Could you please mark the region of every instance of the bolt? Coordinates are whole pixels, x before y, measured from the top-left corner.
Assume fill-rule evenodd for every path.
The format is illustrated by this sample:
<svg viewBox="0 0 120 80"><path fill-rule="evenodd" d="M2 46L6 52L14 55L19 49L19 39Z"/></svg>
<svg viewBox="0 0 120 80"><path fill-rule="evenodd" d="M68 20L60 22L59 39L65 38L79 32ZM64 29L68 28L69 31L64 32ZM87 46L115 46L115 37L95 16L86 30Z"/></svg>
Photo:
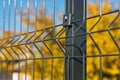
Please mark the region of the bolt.
<svg viewBox="0 0 120 80"><path fill-rule="evenodd" d="M66 19L69 17L65 16L65 20Z"/></svg>

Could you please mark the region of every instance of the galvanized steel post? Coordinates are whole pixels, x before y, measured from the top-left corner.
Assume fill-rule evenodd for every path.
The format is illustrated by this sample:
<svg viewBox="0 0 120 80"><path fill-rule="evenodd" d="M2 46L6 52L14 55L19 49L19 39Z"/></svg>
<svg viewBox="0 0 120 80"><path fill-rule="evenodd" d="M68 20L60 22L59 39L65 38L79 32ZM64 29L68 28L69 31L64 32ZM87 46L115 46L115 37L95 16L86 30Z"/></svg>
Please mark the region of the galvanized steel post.
<svg viewBox="0 0 120 80"><path fill-rule="evenodd" d="M66 70L65 75L66 76L65 79L68 80L86 80L86 57L85 59L86 53L86 35L83 33L86 33L86 20L85 22L86 18L86 0L66 0L66 12L63 18L63 23L66 28L67 28L66 33L66 37L69 37L67 38L66 39L66 54L67 58L66 56L65 67Z"/></svg>

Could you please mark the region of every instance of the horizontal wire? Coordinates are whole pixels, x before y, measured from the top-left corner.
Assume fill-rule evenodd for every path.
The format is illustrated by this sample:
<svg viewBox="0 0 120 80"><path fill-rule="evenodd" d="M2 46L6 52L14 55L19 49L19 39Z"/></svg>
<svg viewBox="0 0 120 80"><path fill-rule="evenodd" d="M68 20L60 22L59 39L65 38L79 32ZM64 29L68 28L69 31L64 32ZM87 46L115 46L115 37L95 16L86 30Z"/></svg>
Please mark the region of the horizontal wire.
<svg viewBox="0 0 120 80"><path fill-rule="evenodd" d="M0 39L0 41L3 40L15 37L17 37L28 34L28 35L34 33L35 33L46 30L52 29L54 27L47 27L49 28L44 28L44 30L42 29L34 31L32 31L27 33L17 34L18 35L11 36L8 38L9 37L2 39ZM60 24L58 25L53 26L55 27L64 26L62 25L64 24Z"/></svg>
<svg viewBox="0 0 120 80"><path fill-rule="evenodd" d="M0 40L3 40L8 39L13 37L17 37L17 36L29 34L37 32L43 31L43 29L38 30L34 31L33 31L26 33L21 34L19 35L11 36L8 38L1 39ZM103 16L114 13L119 12L119 10L115 10L115 11L108 12L103 14L102 15ZM86 20L89 20L90 19L99 17L101 15L97 15L95 16L94 16L86 18ZM44 30L48 30L53 28L53 27L53 26L49 27L44 29ZM55 25L54 27L57 27L63 26L63 24L58 24L60 25ZM77 21L73 21L72 23L80 22L84 20L79 20Z"/></svg>
<svg viewBox="0 0 120 80"><path fill-rule="evenodd" d="M58 40L63 39L76 37L83 36L91 34L99 33L106 32L109 30L109 31L116 30L120 29L120 27L114 27L116 28L112 28L101 30L89 32L80 34L77 34L73 36L61 37L56 38L58 37L54 38L46 39L43 40L45 41L41 40L32 42L27 42L28 45L31 44L37 43L44 42L52 40ZM15 44L7 46L0 46L1 49L12 47L15 47L25 45L27 43L22 43L20 44Z"/></svg>
<svg viewBox="0 0 120 80"><path fill-rule="evenodd" d="M105 13L100 14L103 16L110 14L117 13L118 12L119 14L119 10L113 10L115 11L112 11ZM88 20L94 18L100 17L100 15L94 15L96 16L89 17L84 20ZM80 20L75 20L71 22L74 23L84 21L82 19Z"/></svg>
<svg viewBox="0 0 120 80"><path fill-rule="evenodd" d="M57 38L56 36L56 38L44 39L44 41L43 40L31 42L27 42L27 43L28 44L32 44L42 42L44 42L52 40L58 40L67 38L71 38L80 36L84 36L90 34L100 33L109 31L116 30L120 29L120 27L114 27L116 28L112 28L101 30L89 32L80 34L77 34L73 36L61 37ZM11 45L9 46L5 46L7 47L1 46L0 47L2 49L11 47ZM20 43L22 44L17 44L20 46L25 45L26 43ZM18 45L16 44L17 45L12 45L12 47L16 47Z"/></svg>
<svg viewBox="0 0 120 80"><path fill-rule="evenodd" d="M46 57L42 58L44 57L40 58L34 58L22 59L16 60L18 59L14 60L3 60L1 61L0 59L0 62L9 62L20 61L24 61L29 60L27 61L32 60L39 60L46 59L44 60L51 59L57 59L66 58L67 60L68 56L55 56L53 57ZM87 58L93 58L94 56L94 58L98 57L102 57L100 56L105 57L116 56L120 56L120 54L111 53L107 54L104 53L100 55L96 55L82 56L69 56L69 59L80 58L84 58L82 57Z"/></svg>
<svg viewBox="0 0 120 80"><path fill-rule="evenodd" d="M21 49L20 46L26 45L25 46L25 48L30 49L27 51L31 51L30 54L32 54L34 57L31 58L31 57L20 58L20 55L16 53L18 52L16 51L13 53L18 55L18 56L19 58L15 59L15 58L10 59L6 59L9 57L5 56L7 58L4 60L5 59L1 60L0 61L0 62L4 63L3 62L9 63L10 62L15 62L20 65L20 62L25 61L30 61L28 60L32 61L30 60L34 61L34 66L35 68L35 60L47 60L52 59L50 60L61 59L71 59L78 60L75 58L98 58L96 57L100 58L112 56L112 57L115 56L120 56L120 54L116 54L115 52L107 54L103 54L102 52L102 54L94 55L84 55L86 56L80 55L81 56L77 55L79 56L69 56L69 57L64 54L62 55L64 56L54 56L54 55L49 49L51 48L47 47L47 43L45 42L53 40L54 42L55 40L56 45L58 45L58 47L63 46L61 43L60 46L56 43L60 43L60 40L68 38L72 38L82 36L86 36L90 34L100 33L105 32L109 32L111 31L120 29L119 25L118 27L114 27L100 30L93 31L89 31L84 33L78 34L73 35L75 36L67 36L63 37L61 36L57 37L59 36L53 36L55 37L46 39L46 35L44 36L42 37L45 39L39 40L34 39L34 36L33 35L38 33L36 32L43 32L41 31L48 32L46 31L52 29L51 32L48 33L47 36L49 36L49 34L53 32L54 29L58 27L62 27L64 24L55 25L54 23L54 26L49 27L45 27L44 25L44 28L39 30L36 29L35 31L31 31L30 33L29 28L26 28L29 30L25 33L16 34L14 33L13 37L12 35L6 38L4 38L0 39L1 43L2 43L3 40L3 43L10 42L8 41L12 39L12 42L19 37L21 37L16 42L11 45L12 44L4 44L0 46L0 50L10 48L13 50L15 50L14 48L19 47L22 51L22 47ZM49 57L44 56L36 57L37 55L34 54L32 50L33 49L31 49L28 47L27 46L31 44L32 44L36 47L35 45L38 43L40 43L40 42L44 44L47 49L47 51L48 49L50 53L49 54L51 53L51 56ZM88 22L86 21L94 18L101 17L101 15L103 16L119 12L119 10L115 10L113 11L109 11L111 12L104 13L100 15L97 15L89 17L85 19L85 22ZM29 35L31 35L32 33L32 37L31 37L24 42L24 41L25 40L21 41L22 37L22 36L28 35L27 36L26 38L25 36L25 39L29 37ZM74 24L75 24L75 23L83 21L82 19L78 20L75 20L70 23ZM52 72L54 71L52 70L51 71L51 80L52 80L53 74ZM53 69L54 62L52 62L52 68ZM64 31L66 28L67 27L63 27ZM24 54L21 55L27 54L28 53L26 53L23 51ZM9 29L9 34L7 35L10 35L10 29ZM33 40L32 42L30 38L33 38ZM43 63L45 63L46 62L42 62L42 64L44 67ZM10 21L9 23L9 28L10 28ZM26 63L27 66L30 63ZM33 74L33 80L34 78L34 72ZM20 44L15 44L18 42ZM64 47L63 50L66 50ZM7 68L8 70L8 66L7 64ZM55 14L54 17L55 19ZM57 32L58 33L61 31ZM34 69L32 70L35 71ZM42 51L41 49L40 51ZM3 53L5 53L4 51ZM85 62L84 64L86 64ZM55 8L55 5L54 6ZM10 15L9 16L10 18ZM29 27L29 24L28 25ZM62 48L61 49L62 51ZM19 67L20 69L20 66Z"/></svg>

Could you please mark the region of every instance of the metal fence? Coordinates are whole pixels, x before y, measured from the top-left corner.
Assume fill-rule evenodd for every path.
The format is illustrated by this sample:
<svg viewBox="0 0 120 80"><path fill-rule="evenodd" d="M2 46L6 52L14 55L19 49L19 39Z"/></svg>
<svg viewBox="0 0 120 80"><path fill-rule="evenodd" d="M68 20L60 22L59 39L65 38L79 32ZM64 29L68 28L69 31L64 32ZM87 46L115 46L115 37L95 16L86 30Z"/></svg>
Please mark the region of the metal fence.
<svg viewBox="0 0 120 80"><path fill-rule="evenodd" d="M120 22L119 14L120 16L120 0L0 0L0 80L120 80Z"/></svg>

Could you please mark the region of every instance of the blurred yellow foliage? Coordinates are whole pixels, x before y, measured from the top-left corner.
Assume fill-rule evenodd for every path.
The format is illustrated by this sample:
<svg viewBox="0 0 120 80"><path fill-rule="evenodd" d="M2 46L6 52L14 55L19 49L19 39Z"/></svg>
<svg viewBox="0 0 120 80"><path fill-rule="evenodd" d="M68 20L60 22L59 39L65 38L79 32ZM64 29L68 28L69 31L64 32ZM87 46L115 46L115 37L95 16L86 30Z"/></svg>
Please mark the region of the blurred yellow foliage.
<svg viewBox="0 0 120 80"><path fill-rule="evenodd" d="M44 79L45 80L50 80L51 76L53 79L51 80L61 80L63 79L64 67L64 59L60 58L52 59L53 57L64 56L63 52L61 51L60 46L56 45L59 41L57 40L48 40L50 41L41 42L34 44L36 45L40 48L38 49L42 52L39 54L39 53L35 48L33 44L31 45L26 45L30 47L30 49L34 50L34 55L36 56L31 55L30 51L24 46L21 46L21 47L25 52L26 55L27 53L27 58L42 58L40 59L23 61L20 62L20 66L21 74L24 74L27 69L27 74L31 75L31 80L34 76L35 80L41 80L42 75ZM89 35L87 35L87 56L91 56L100 55L100 53L103 55L112 54L119 54L119 49L117 48L115 43L112 38L114 38L118 45L120 45L120 33L119 29L114 30L110 30L110 33L108 32L109 26L110 25L110 28L114 28L119 27L119 24L120 18L117 18L117 19L111 26L110 23L117 17L118 13L112 13L114 14L109 14L101 17L100 21L98 22L92 30L94 33L94 31L107 30L103 32L99 32L91 34L91 35L97 44L101 51L101 52L99 52L99 51L95 44L91 39ZM57 33L63 28L60 27L53 31L50 28L49 30L45 30L44 27L47 28L53 26L53 19L47 16L43 17L44 13L43 7L39 9L39 14L37 17L37 22L36 24L35 17L36 16L33 12L31 19L29 21L29 25L32 26L36 26L37 30L43 30L44 32L45 33L40 32L36 32L35 37L33 38L35 38L41 34L41 35L38 39L38 40L42 40L45 37L45 38L45 39L54 38ZM119 60L120 61L118 56L106 56L102 57L102 72L103 80L118 80L119 76L120 68ZM87 68L86 66L87 72L87 80L99 80L100 76L100 57L88 57L87 60ZM92 16L99 15L99 6L98 4L90 3L87 7L88 13L88 17ZM99 20L99 17L95 18L94 18L87 20L87 32L89 32L89 31L94 24ZM106 0L102 8L102 13L110 12L111 10L111 6ZM16 60L18 59L17 55L11 56L10 55L8 52L5 52L6 50L4 52L7 54L2 54L0 51L0 55L4 61L5 59L4 55L8 56L9 54L9 59L13 60L12 59L12 56ZM15 51L21 54L17 54L19 55L23 55L21 51L20 52L19 47L14 47ZM28 18L25 16L23 19L23 23L26 24L28 24ZM12 68L12 62L10 65L9 63L9 70L13 69ZM65 43L65 40L61 40L60 42L61 42L64 46ZM11 49L7 48L10 53L14 53ZM7 67L8 64L4 63L6 64L3 63L3 67ZM6 37L8 36L8 32L5 32L4 35ZM26 59L25 55L20 57L22 59ZM25 10L24 13L25 15L29 13ZM63 37L65 36L65 33L64 33L60 36ZM25 69L26 63L26 61L28 66ZM61 14L60 13L59 17L62 18ZM16 66L18 67L18 63ZM14 67L14 68L15 69L17 67ZM48 36L46 37L45 36L45 35ZM109 36L112 35L112 36L113 37ZM13 64L15 65L15 63L13 63ZM48 34L49 32L49 35L46 34ZM34 69L33 67L34 65ZM52 77L51 75L52 73Z"/></svg>
<svg viewBox="0 0 120 80"><path fill-rule="evenodd" d="M89 35L87 35L87 56L92 56L99 55L98 57L93 57L87 58L87 80L99 80L100 78L100 67L102 70L102 74L103 80L117 80L119 79L119 75L120 69L119 71L120 65L119 60L119 56L102 56L101 61L100 63L100 55L103 54L101 55L106 55L119 54L119 50L116 44L120 45L120 33L119 29L114 30L110 30L110 28L116 28L120 26L119 22L117 21L120 21L120 18L118 17L118 13L111 13L113 14L108 14L100 17L94 18L87 20L87 32L94 32L96 33L91 34L92 38L94 39L95 43L92 41ZM94 3L89 3L87 9L88 7L88 17L95 16L95 15L99 15L100 11L99 10L99 5ZM102 7L102 11L101 11L103 14L108 12L112 11L112 7L109 3L108 0L106 0L103 5ZM94 26L95 26L91 31L89 30ZM97 48L95 44L97 44L99 48L99 49ZM96 32L97 30L99 32ZM99 50L100 48L100 52ZM101 64L101 68L100 66Z"/></svg>

